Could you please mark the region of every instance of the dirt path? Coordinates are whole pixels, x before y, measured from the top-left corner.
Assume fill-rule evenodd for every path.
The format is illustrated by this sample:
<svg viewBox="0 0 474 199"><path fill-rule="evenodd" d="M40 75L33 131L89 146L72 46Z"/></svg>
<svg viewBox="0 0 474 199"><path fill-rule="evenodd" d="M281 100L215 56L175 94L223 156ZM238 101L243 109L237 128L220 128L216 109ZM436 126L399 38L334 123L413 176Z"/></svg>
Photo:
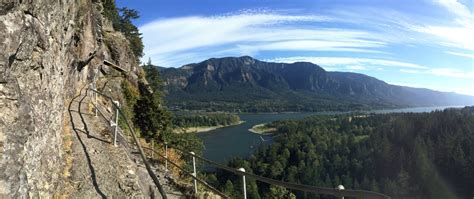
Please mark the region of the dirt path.
<svg viewBox="0 0 474 199"><path fill-rule="evenodd" d="M135 173L137 168L127 157L123 148L115 147L111 144L111 136L107 129L104 125L98 125L96 119L87 111L88 107L88 98L86 97L87 91L83 89L80 95L76 96L71 102L68 109L70 117L72 130L74 135L72 149L73 164L71 174L71 178L75 191L70 198L144 198L138 181L138 177Z"/></svg>
<svg viewBox="0 0 474 199"><path fill-rule="evenodd" d="M159 193L143 165L142 161L133 146L126 145L133 148L126 148L120 141L117 147L113 146L113 135L107 121L89 112L89 103L90 97L87 97L88 92L86 88L70 102L68 109L73 137L72 151L73 163L71 171L71 180L74 191L70 196L72 198L161 198ZM182 194L175 189L163 175L164 169L161 165L157 165L156 172L167 193L169 199L184 198ZM112 113L107 113L106 119L112 117Z"/></svg>

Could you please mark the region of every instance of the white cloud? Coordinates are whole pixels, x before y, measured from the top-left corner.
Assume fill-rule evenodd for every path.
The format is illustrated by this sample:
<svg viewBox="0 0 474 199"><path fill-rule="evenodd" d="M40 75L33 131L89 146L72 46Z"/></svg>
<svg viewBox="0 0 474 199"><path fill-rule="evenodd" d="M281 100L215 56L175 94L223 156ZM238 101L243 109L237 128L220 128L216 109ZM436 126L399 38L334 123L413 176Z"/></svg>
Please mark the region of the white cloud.
<svg viewBox="0 0 474 199"><path fill-rule="evenodd" d="M321 57L298 56L273 58L264 61L286 62L307 61L323 66L327 70L374 70L387 72L397 72L417 74L421 77L418 81L435 81L441 77L455 78L460 81L473 83L474 72L455 69L455 67L466 68L465 66L448 66L436 68L426 66L415 61L410 61L399 59L406 53L399 53L399 46L412 46L415 53L420 53L418 47L440 48L447 53L463 57L474 58L474 54L468 54L474 51L474 16L469 8L456 0L436 0L437 8L427 5L426 10L439 9L432 13L439 12L440 8L444 9L443 17L437 18L430 15L431 11L422 11L415 13L405 13L380 7L368 7L338 6L333 9L329 8L319 15L291 14L284 14L273 12L265 12L257 13L253 11L216 16L194 16L158 19L144 25L139 28L142 33L145 46L144 62L150 56L155 64L167 67L171 66L175 67L213 57L248 55L257 55L262 54L266 51L281 51L275 53L290 52L294 54L301 52L319 55L323 52L328 53ZM474 94L471 84L463 88L454 87L450 90ZM446 83L446 89L438 87L434 88L448 91L450 83ZM423 75L432 77L431 80L425 80ZM426 5L424 1L419 5Z"/></svg>
<svg viewBox="0 0 474 199"><path fill-rule="evenodd" d="M473 24L474 16L472 13L472 7L470 11L465 5L456 0L437 0L436 3L437 3L444 7L449 11L455 15L457 16L456 22L462 25L471 25Z"/></svg>
<svg viewBox="0 0 474 199"><path fill-rule="evenodd" d="M474 16L470 10L463 4L456 0L437 0L436 3L444 8L456 17L454 20L449 26L445 25L433 25L413 26L409 26L412 30L431 35L441 39L439 43L446 46L460 48L470 50L474 50Z"/></svg>
<svg viewBox="0 0 474 199"><path fill-rule="evenodd" d="M402 69L398 70L403 73L420 74L434 75L436 76L447 77L465 79L473 79L474 81L474 70L472 71L462 71L457 69L451 68L435 68L431 69L422 70Z"/></svg>
<svg viewBox="0 0 474 199"><path fill-rule="evenodd" d="M403 68L420 69L426 69L428 67L416 64L398 61L381 59L362 58L340 57L281 57L279 58L269 59L266 61L279 62L289 63L298 62L311 62L323 66L345 66L349 65L370 66L383 66Z"/></svg>
<svg viewBox="0 0 474 199"><path fill-rule="evenodd" d="M417 74L422 73L422 72L418 70L405 69L401 69L398 71L405 73Z"/></svg>
<svg viewBox="0 0 474 199"><path fill-rule="evenodd" d="M455 51L460 49L474 50L474 28L473 15L466 6L455 0L440 0L435 3L455 15L455 22L442 23L436 19L426 20L427 16L403 13L391 9L363 7L353 10L344 8L325 12L321 15L297 15L272 13L267 11L259 13L252 11L216 16L198 16L158 19L144 25L139 28L143 34L145 49L144 62L150 57L155 63L165 66L179 66L187 63L199 61L210 57L247 55L254 56L268 51L297 52L313 52L350 53L380 55L393 55L391 47L396 45L413 46L422 45L442 47L450 51ZM381 59L366 59L356 58L349 62L358 65L359 63L408 68L425 69L425 66L398 61L393 61L392 57ZM465 56L459 53L448 52L455 55Z"/></svg>
<svg viewBox="0 0 474 199"><path fill-rule="evenodd" d="M449 51L445 51L446 53L459 56L463 57L472 58L474 59L474 53L470 54L457 52Z"/></svg>
<svg viewBox="0 0 474 199"><path fill-rule="evenodd" d="M360 12L343 10L333 12L338 16L334 18L360 26L365 27L383 32L386 37L385 41L390 41L393 43L402 43L408 45L418 44L427 45L440 45L446 47L458 48L468 50L474 50L474 20L474 13L465 5L456 0L437 0L433 3L443 9L443 17L432 17L423 15L424 11L420 11L420 14L416 13L403 13L393 10L374 8L368 8L362 7ZM422 9L430 10L430 7L423 7ZM453 20L448 18L453 16Z"/></svg>
<svg viewBox="0 0 474 199"><path fill-rule="evenodd" d="M405 73L418 74L422 74L438 76L445 77L467 79L474 79L474 70L470 71L464 71L453 68L434 68L420 65L412 63L390 60L380 59L360 58L340 57L278 57L280 58L268 59L264 61L277 62L289 63L300 62L311 62L319 65L326 69L328 67L332 69L343 68L354 70L363 70L368 67L379 69L381 67L385 67L400 68L399 71Z"/></svg>
<svg viewBox="0 0 474 199"><path fill-rule="evenodd" d="M453 47L461 48L469 50L474 50L474 26L421 26L419 27L414 27L413 29L420 32L427 33L442 39L439 43L446 46Z"/></svg>
<svg viewBox="0 0 474 199"><path fill-rule="evenodd" d="M273 33L270 31L261 31L278 24L283 24L291 22L303 22L307 21L318 22L330 20L326 17L318 16L298 16L267 14L240 14L236 15L209 17L203 17L197 16L166 19L160 19L145 25L139 28L143 35L147 53L151 54L173 52L187 50L199 47L219 45L242 41L258 41L271 39L279 32ZM293 39L295 34L291 34Z"/></svg>
<svg viewBox="0 0 474 199"><path fill-rule="evenodd" d="M145 59L151 56L153 60L161 61L161 57L171 57L192 52L200 52L204 59L217 53L206 54L212 49L225 52L229 55L257 54L262 51L327 51L373 53L386 53L376 49L387 46L386 38L381 34L373 32L353 29L327 28L319 28L300 26L305 23L320 23L334 21L332 17L312 15L307 16L301 15L261 14L241 13L240 14L208 17L197 16L166 19L160 19L144 25L139 28L142 33L145 46Z"/></svg>
<svg viewBox="0 0 474 199"><path fill-rule="evenodd" d="M349 65L351 66L346 66L347 69L352 70L367 70L367 68L363 66L357 65Z"/></svg>
<svg viewBox="0 0 474 199"><path fill-rule="evenodd" d="M474 81L474 71L462 71L457 69L449 68L435 68L429 70L428 73L438 76L450 77L457 78L473 79Z"/></svg>

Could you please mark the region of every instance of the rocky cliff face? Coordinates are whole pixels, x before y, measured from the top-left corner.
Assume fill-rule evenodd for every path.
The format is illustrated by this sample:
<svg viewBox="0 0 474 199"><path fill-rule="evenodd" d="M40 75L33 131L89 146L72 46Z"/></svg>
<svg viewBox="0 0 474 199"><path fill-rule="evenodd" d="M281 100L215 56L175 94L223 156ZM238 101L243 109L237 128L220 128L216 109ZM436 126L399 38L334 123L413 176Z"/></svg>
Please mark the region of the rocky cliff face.
<svg viewBox="0 0 474 199"><path fill-rule="evenodd" d="M96 0L79 0L75 1L65 0L54 1L46 0L0 0L0 7L0 166L0 197L9 196L14 198L33 197L49 197L53 195L61 182L61 172L64 166L62 144L63 123L66 113L66 105L78 89L89 83L102 63L104 59L111 60L128 70L136 71L136 63L125 39L121 34L113 31L101 14L102 9L101 2Z"/></svg>

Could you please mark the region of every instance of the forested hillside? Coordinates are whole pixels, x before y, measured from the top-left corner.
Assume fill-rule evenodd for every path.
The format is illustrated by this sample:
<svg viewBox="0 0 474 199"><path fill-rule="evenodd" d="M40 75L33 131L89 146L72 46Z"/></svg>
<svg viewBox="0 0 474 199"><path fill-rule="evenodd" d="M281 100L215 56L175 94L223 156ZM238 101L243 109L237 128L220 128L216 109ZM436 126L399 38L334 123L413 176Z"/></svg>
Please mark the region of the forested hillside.
<svg viewBox="0 0 474 199"><path fill-rule="evenodd" d="M299 121L282 121L273 123L279 128L273 144L260 149L247 159L236 159L228 163L234 168L243 167L248 171L260 175L289 182L326 187L335 187L341 183L348 189L361 189L381 192L396 198L471 198L474 194L474 107L468 107L461 109L450 109L428 113L409 113L378 115L340 116L320 116L312 117ZM240 185L233 185L232 182L239 182L236 176L231 176L225 172L218 172L214 182L225 191L236 196L240 195ZM282 190L275 187L269 188L268 185L250 180L248 189L252 198L269 198L270 195ZM293 192L299 198L332 198L328 196ZM228 178L234 179L227 182ZM211 174L210 179L214 178Z"/></svg>
<svg viewBox="0 0 474 199"><path fill-rule="evenodd" d="M363 74L343 72L330 72L313 63L305 62L298 62L290 64L284 63L276 63L260 61L248 56L238 57L212 58L199 63L186 65L180 68L155 68L161 72L166 94L165 98L167 105L174 109L185 109L215 111L252 112L319 111L350 110L363 110L370 109L424 106L469 105L474 104L474 97L424 89L392 85L380 80Z"/></svg>

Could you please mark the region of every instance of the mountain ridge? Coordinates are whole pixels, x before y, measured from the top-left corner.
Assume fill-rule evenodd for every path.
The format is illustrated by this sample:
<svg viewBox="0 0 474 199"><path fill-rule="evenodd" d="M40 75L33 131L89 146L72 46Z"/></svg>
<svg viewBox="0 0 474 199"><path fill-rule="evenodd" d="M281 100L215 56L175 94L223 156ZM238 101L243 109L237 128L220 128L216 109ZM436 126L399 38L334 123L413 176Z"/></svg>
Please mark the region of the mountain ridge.
<svg viewBox="0 0 474 199"><path fill-rule="evenodd" d="M264 112L273 111L314 111L368 109L375 108L390 108L424 106L459 105L474 104L474 97L453 93L441 92L428 89L393 85L367 75L348 72L328 72L318 65L308 62L282 63L265 62L248 56L236 57L212 58L198 63L186 64L179 68L158 68L162 76L166 95L165 100L170 107L181 109L192 109L238 111L260 111Z"/></svg>

